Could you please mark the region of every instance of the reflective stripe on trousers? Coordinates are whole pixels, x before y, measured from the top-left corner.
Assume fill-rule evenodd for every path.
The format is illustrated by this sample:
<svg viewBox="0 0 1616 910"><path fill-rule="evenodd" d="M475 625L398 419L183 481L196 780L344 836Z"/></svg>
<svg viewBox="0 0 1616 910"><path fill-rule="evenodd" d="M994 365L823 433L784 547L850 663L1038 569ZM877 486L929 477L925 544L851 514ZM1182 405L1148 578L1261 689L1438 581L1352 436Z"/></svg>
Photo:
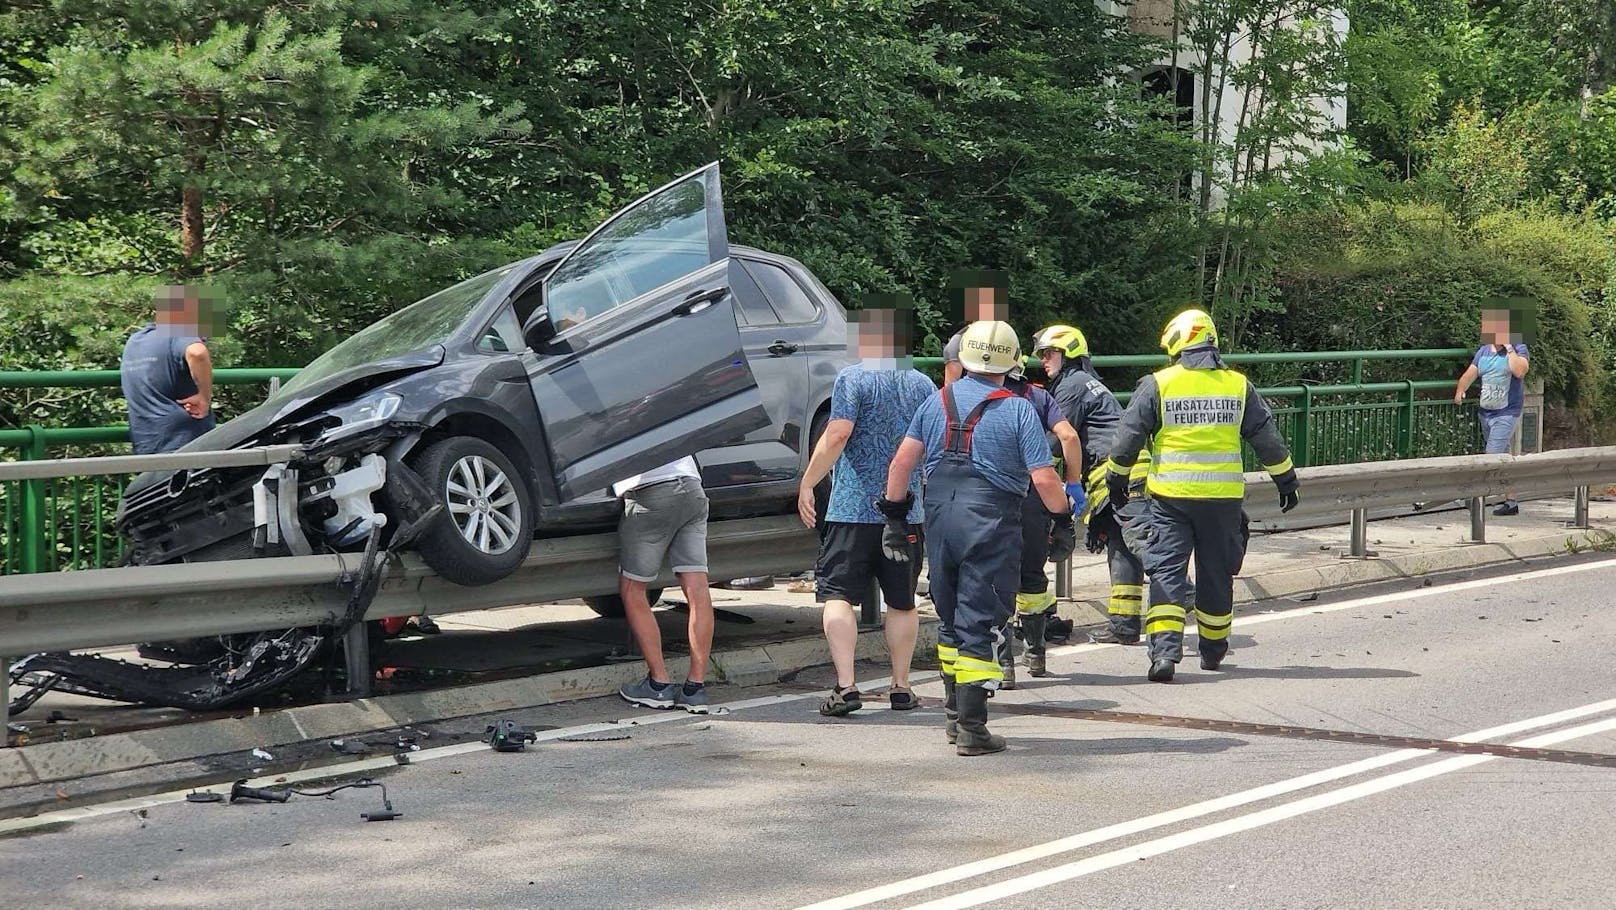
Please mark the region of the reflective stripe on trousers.
<svg viewBox="0 0 1616 910"><path fill-rule="evenodd" d="M1243 563L1245 545L1241 532L1242 516L1241 501L1216 499L1201 500L1154 497L1150 503L1151 538L1143 564L1149 577L1150 603L1144 614L1144 633L1150 636L1150 659L1181 660L1186 613L1193 608L1200 631L1200 652L1219 658L1227 652L1232 619L1233 578ZM1192 588L1188 573L1193 558L1195 583Z"/></svg>

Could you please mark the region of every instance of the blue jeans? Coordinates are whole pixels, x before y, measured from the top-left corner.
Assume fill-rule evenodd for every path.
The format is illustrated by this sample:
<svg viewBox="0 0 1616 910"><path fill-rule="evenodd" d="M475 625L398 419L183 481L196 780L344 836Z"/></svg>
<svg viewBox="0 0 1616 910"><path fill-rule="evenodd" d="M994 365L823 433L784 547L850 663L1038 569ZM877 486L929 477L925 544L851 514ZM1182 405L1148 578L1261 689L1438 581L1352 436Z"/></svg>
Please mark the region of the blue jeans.
<svg viewBox="0 0 1616 910"><path fill-rule="evenodd" d="M1513 433L1522 415L1518 412L1498 412L1480 411L1484 441L1484 454L1510 453Z"/></svg>

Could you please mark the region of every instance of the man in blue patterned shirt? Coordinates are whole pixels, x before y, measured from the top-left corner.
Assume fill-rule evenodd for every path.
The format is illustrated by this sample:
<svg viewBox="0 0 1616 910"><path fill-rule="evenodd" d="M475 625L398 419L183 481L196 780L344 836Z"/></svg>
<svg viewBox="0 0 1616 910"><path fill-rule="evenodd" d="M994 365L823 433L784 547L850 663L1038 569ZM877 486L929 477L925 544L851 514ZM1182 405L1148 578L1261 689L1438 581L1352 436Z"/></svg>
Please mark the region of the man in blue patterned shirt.
<svg viewBox="0 0 1616 910"><path fill-rule="evenodd" d="M813 489L835 465L816 572L816 600L823 605L823 625L837 674L835 688L819 710L827 716L844 716L862 707L853 671L858 629L854 609L861 607L875 579L888 609L884 624L892 671L891 708L904 711L919 706L909 686L909 673L918 632L914 593L921 559L920 527L922 512L919 472L913 472L908 487L916 496L908 516L913 538L913 558L902 563L883 556L882 539L885 518L874 506L885 490L889 463L921 404L937 393L932 381L908 365L910 301L875 298L852 314L850 350L860 360L840 371L833 388L829 422L812 455L799 487L799 515L810 529L818 524Z"/></svg>

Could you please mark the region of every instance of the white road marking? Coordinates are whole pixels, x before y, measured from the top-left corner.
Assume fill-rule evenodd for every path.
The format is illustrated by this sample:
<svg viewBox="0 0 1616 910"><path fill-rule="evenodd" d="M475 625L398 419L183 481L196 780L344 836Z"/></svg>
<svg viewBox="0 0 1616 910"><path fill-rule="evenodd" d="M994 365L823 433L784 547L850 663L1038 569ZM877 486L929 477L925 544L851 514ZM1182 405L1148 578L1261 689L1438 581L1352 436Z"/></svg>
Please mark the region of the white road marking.
<svg viewBox="0 0 1616 910"><path fill-rule="evenodd" d="M943 870L842 896L803 907L798 910L848 910L919 892L1173 824L1202 817L1393 765L1436 754L1434 750L1404 749L1382 755L1120 823ZM1452 738L1456 742L1478 742L1565 723L1616 709L1616 699L1612 699L1485 729Z"/></svg>
<svg viewBox="0 0 1616 910"><path fill-rule="evenodd" d="M1188 847L1354 801L1496 760L1493 755L1466 755L1440 761L1175 834L1028 875L912 906L906 910L962 910ZM1514 746L1543 747L1616 729L1616 717L1515 742Z"/></svg>

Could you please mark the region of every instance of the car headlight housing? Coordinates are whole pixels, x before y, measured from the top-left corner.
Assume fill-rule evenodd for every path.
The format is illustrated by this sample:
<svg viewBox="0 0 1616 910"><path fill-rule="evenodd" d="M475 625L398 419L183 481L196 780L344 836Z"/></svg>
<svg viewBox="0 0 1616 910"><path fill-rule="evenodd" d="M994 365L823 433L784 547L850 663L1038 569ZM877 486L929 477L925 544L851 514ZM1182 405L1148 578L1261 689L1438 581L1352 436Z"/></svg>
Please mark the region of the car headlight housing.
<svg viewBox="0 0 1616 910"><path fill-rule="evenodd" d="M402 401L402 396L389 392L368 395L346 404L331 408L326 411L326 416L341 422L325 430L315 441L321 443L327 443L349 437L384 425L397 413Z"/></svg>

